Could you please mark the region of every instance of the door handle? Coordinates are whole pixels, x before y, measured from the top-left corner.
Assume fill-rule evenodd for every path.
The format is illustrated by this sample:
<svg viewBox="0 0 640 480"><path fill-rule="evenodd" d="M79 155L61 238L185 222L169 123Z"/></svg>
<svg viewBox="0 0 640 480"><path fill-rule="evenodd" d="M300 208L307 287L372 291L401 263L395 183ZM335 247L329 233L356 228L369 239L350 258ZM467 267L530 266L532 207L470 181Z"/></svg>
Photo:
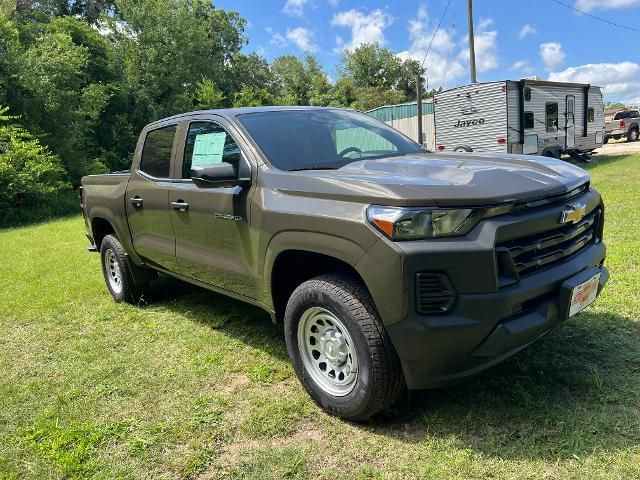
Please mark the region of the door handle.
<svg viewBox="0 0 640 480"><path fill-rule="evenodd" d="M131 197L130 200L131 204L136 207L142 207L143 203L143 199L141 197L137 196L133 197Z"/></svg>
<svg viewBox="0 0 640 480"><path fill-rule="evenodd" d="M178 211L183 212L187 211L189 209L189 205L188 203L181 200L170 202L173 209Z"/></svg>

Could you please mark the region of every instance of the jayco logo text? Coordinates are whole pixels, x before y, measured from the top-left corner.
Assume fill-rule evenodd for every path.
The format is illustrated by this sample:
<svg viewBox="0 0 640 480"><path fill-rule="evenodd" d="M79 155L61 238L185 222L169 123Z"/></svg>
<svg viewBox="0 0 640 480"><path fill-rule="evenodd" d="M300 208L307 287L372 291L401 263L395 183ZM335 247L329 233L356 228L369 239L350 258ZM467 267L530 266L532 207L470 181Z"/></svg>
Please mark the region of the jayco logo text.
<svg viewBox="0 0 640 480"><path fill-rule="evenodd" d="M464 120L458 120L457 124L453 126L457 128L460 127L466 127L478 125L481 125L485 123L485 119L483 118L478 118L480 119Z"/></svg>

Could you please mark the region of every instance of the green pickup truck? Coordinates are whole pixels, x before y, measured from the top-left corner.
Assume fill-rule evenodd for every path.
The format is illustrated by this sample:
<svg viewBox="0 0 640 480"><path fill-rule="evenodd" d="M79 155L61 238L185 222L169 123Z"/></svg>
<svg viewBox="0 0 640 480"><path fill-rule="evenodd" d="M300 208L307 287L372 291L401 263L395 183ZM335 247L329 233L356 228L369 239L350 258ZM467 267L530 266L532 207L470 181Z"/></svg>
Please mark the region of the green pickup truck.
<svg viewBox="0 0 640 480"><path fill-rule="evenodd" d="M84 177L81 200L90 250L100 252L106 286L115 300L138 303L158 272L256 305L267 311L275 322L282 322L288 352L299 379L316 402L331 413L353 420L368 418L394 402L404 390L440 387L488 367L514 354L593 302L608 279L602 238L604 206L586 171L553 158L501 154L427 153L415 142L365 114L343 109L308 107L260 107L195 112L170 117L146 126L141 133L130 171Z"/></svg>

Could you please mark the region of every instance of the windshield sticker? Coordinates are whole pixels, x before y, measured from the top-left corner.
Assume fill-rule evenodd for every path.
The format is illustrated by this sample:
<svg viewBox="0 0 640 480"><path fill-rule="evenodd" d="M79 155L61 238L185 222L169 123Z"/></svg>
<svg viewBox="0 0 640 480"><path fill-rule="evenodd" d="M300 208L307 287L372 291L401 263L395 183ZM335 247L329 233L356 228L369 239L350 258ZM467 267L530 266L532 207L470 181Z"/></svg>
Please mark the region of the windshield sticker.
<svg viewBox="0 0 640 480"><path fill-rule="evenodd" d="M192 166L215 164L216 163L221 163L223 154L226 137L226 132L215 132L213 133L197 135L195 142L192 159Z"/></svg>

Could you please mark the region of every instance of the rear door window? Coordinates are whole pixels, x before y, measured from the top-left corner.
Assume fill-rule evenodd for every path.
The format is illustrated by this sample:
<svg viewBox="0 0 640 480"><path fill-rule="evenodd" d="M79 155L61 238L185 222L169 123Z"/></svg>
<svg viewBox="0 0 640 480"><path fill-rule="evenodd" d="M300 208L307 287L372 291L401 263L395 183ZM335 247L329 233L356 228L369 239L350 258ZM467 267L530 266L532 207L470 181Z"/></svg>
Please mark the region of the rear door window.
<svg viewBox="0 0 640 480"><path fill-rule="evenodd" d="M175 124L148 132L144 144L139 170L155 178L170 178L170 167L173 144L177 127Z"/></svg>

